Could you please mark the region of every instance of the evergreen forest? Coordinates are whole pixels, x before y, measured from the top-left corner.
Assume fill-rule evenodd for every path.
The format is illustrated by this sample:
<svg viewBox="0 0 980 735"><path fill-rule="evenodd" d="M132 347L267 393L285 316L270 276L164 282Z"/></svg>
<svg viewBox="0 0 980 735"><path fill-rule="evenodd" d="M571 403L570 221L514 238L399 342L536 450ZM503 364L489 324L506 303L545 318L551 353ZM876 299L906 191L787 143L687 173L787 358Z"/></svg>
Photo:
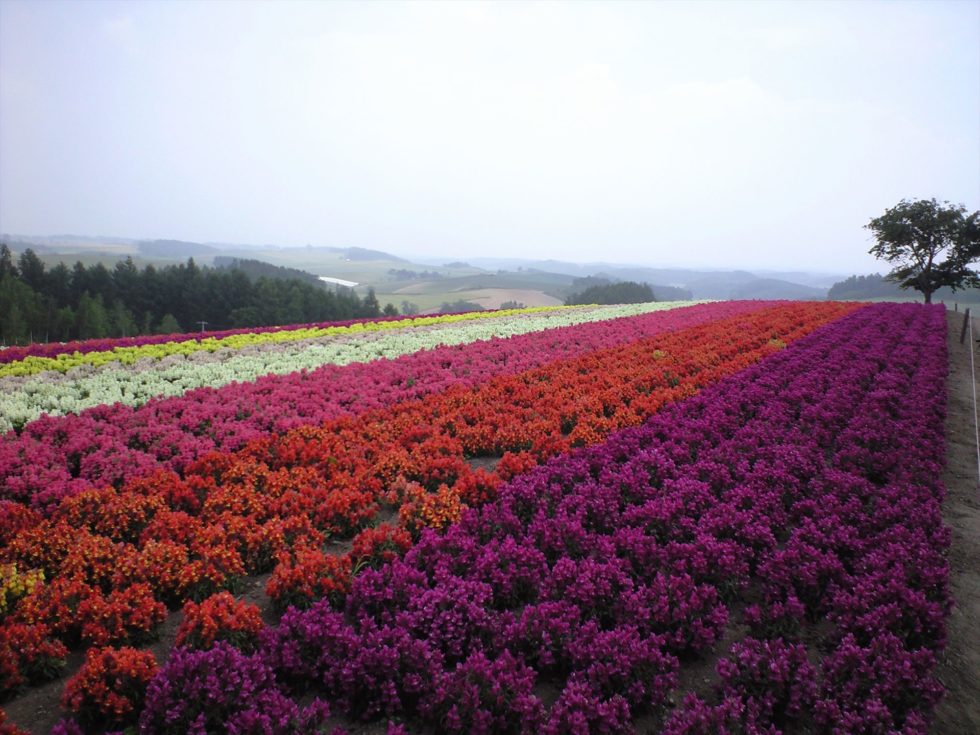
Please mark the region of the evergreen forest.
<svg viewBox="0 0 980 735"><path fill-rule="evenodd" d="M159 267L148 265L141 269L129 257L110 268L101 263L89 266L77 261L72 268L62 263L50 268L29 248L16 258L6 244L0 244L0 341L6 345L193 331L200 329L213 330L303 323L379 316L382 311L372 289L363 299L352 290L275 274L255 276L240 267L199 267L191 257L184 263ZM383 313L398 313L390 304Z"/></svg>

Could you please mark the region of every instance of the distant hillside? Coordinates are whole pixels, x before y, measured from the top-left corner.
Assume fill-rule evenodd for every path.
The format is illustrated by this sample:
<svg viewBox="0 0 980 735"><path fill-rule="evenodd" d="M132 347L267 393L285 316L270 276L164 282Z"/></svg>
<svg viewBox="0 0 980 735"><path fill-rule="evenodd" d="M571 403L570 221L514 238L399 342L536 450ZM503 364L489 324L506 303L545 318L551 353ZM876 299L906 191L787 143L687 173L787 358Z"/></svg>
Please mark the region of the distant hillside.
<svg viewBox="0 0 980 735"><path fill-rule="evenodd" d="M826 289L812 287L772 278L756 278L740 286L729 291L730 295L725 298L738 299L781 299L804 300L820 300L826 297Z"/></svg>
<svg viewBox="0 0 980 735"><path fill-rule="evenodd" d="M263 277L280 280L299 280L320 287L326 286L316 275L297 269L273 265L262 261L251 259L243 259L226 256L215 256L214 261L215 268L238 269L250 277L253 281Z"/></svg>
<svg viewBox="0 0 980 735"><path fill-rule="evenodd" d="M646 303L654 300L654 294L649 285L633 282L624 281L622 282L593 285L580 292L573 293L565 301L566 305L591 304Z"/></svg>
<svg viewBox="0 0 980 735"><path fill-rule="evenodd" d="M885 298L902 296L903 292L893 283L885 280L879 272L865 276L861 275L853 275L842 281L836 283L829 289L828 298L834 300L858 300L870 298Z"/></svg>
<svg viewBox="0 0 980 735"><path fill-rule="evenodd" d="M171 240L141 241L138 245L140 254L151 257L171 258L177 260L181 260L191 257L197 258L210 257L222 252L215 247L199 243Z"/></svg>
<svg viewBox="0 0 980 735"><path fill-rule="evenodd" d="M655 284L650 284L653 291L655 300L660 301L681 301L694 299L693 294L689 289L678 287Z"/></svg>
<svg viewBox="0 0 980 735"><path fill-rule="evenodd" d="M492 288L529 289L539 290L557 296L563 297L567 288L571 285L573 279L566 276L538 271L499 271L497 272L482 272L470 275L441 277L437 278L421 278L416 281L405 282L394 278L398 282L392 285L396 293L417 294L435 292L451 292Z"/></svg>
<svg viewBox="0 0 980 735"><path fill-rule="evenodd" d="M876 300L921 301L923 296L918 292L910 289L904 290L878 273L867 275L853 275L846 279L836 283L829 289L828 298L834 300ZM980 303L980 289L958 290L954 293L950 288L943 288L933 294L933 303Z"/></svg>
<svg viewBox="0 0 980 735"><path fill-rule="evenodd" d="M132 239L106 236L83 236L67 234L43 236L31 235L21 235L2 233L0 240L12 247L12 243L19 242L26 243L37 253L41 247L47 249L60 249L65 247L90 249L108 245L116 247L125 246L134 246L136 241Z"/></svg>
<svg viewBox="0 0 980 735"><path fill-rule="evenodd" d="M652 289L652 300L663 301L691 300L693 298L690 290L683 288L650 283L642 284ZM603 274L574 279L569 289L575 297L581 292L598 287L607 286L617 283L619 279L611 278Z"/></svg>
<svg viewBox="0 0 980 735"><path fill-rule="evenodd" d="M384 252L368 249L356 247L351 247L340 251L349 259L353 261L373 261L380 260L385 261L408 262L404 259Z"/></svg>
<svg viewBox="0 0 980 735"><path fill-rule="evenodd" d="M65 236L14 236L9 239L16 252L29 242L46 263L84 261L88 266L101 261L109 267L131 255L136 263L168 264L194 257L199 266L234 258L242 262L252 260L316 276L355 282L361 295L370 287L396 304L404 300L424 310L461 299L489 305L497 300L526 299L541 304L564 300L572 291L573 279L595 276L615 282L628 281L649 284L658 300L693 299L826 299L828 287L842 279L842 275L796 271L762 271L667 268L599 262L573 263L565 261L483 257L422 257L408 259L383 251L361 247L248 245L221 243L200 243L172 240L139 241L120 238Z"/></svg>
<svg viewBox="0 0 980 735"><path fill-rule="evenodd" d="M697 299L767 299L774 298L797 299L821 299L826 297L826 289L839 276L823 273L768 271L752 272L741 270L706 270L686 268L664 268L596 262L583 264L554 260L534 260L475 258L469 262L481 266L538 269L579 278L593 276L651 284L657 298L670 298L669 293L663 290L663 286L677 288Z"/></svg>
<svg viewBox="0 0 980 735"><path fill-rule="evenodd" d="M628 280L640 280L653 283L663 282L690 290L694 299L793 299L808 300L825 298L827 290L774 278L762 278L748 271L728 271L710 272L676 269L623 268L611 270L612 275Z"/></svg>

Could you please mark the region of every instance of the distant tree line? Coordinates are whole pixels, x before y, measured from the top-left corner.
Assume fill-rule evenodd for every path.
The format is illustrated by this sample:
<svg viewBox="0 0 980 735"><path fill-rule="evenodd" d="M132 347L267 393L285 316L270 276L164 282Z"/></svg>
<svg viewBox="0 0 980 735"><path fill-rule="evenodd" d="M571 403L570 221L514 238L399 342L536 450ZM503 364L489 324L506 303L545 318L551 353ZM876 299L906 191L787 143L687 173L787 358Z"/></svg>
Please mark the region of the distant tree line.
<svg viewBox="0 0 980 735"><path fill-rule="evenodd" d="M620 281L601 275L594 275L574 279L570 287L572 293L566 300L566 304L597 303L642 303L650 301L665 301L690 300L694 297L691 291L680 287L648 284L629 281ZM617 298L619 294L629 298L631 293L637 301L579 301L587 291L599 298ZM632 288L621 291L616 289L606 292L605 287L618 286L624 283L630 284ZM653 295L646 299L646 291L635 291L636 287L651 289ZM599 290L590 292L594 288Z"/></svg>
<svg viewBox="0 0 980 735"><path fill-rule="evenodd" d="M256 280L261 277L280 280L299 280L321 288L325 283L312 273L294 268L274 265L263 261L226 256L216 256L213 260L215 268L237 269L242 271L252 279Z"/></svg>
<svg viewBox="0 0 980 735"><path fill-rule="evenodd" d="M693 294L691 290L680 287L659 285L655 284L651 286L656 296L655 300L660 301L681 301L693 299Z"/></svg>
<svg viewBox="0 0 980 735"><path fill-rule="evenodd" d="M443 278L443 274L436 271L422 270L424 271L416 271L408 269L389 269L387 273L395 280L434 280Z"/></svg>
<svg viewBox="0 0 980 735"><path fill-rule="evenodd" d="M481 311L485 308L481 304L460 299L454 302L443 302L439 309L439 313L456 313L477 311Z"/></svg>
<svg viewBox="0 0 980 735"><path fill-rule="evenodd" d="M129 257L110 269L100 263L87 267L79 261L71 268L61 263L49 269L31 249L26 250L15 260L6 244L0 244L0 339L5 344L171 333L198 329L202 320L208 330L348 319L399 313L391 303L382 310L372 289L363 299L349 289L265 276L251 278L243 269L198 267L194 261L157 268L150 264L140 270Z"/></svg>
<svg viewBox="0 0 980 735"><path fill-rule="evenodd" d="M574 278L570 286L571 293L577 293L593 287L610 285L615 282L614 279L599 275L594 275L582 277Z"/></svg>
<svg viewBox="0 0 980 735"><path fill-rule="evenodd" d="M833 300L896 299L906 299L910 293L903 290L898 284L879 273L867 275L853 275L832 285L828 292L828 299ZM933 300L952 301L975 303L980 301L980 290L968 288L955 293L948 286L935 290Z"/></svg>
<svg viewBox="0 0 980 735"><path fill-rule="evenodd" d="M859 275L853 275L842 281L836 283L828 290L828 299L833 300L855 300L879 297L883 298L894 297L901 295L901 290L895 283L887 281L879 272L865 276Z"/></svg>
<svg viewBox="0 0 980 735"><path fill-rule="evenodd" d="M649 284L626 281L591 285L580 291L573 293L565 299L565 305L586 304L609 304L642 303L655 301L654 293Z"/></svg>

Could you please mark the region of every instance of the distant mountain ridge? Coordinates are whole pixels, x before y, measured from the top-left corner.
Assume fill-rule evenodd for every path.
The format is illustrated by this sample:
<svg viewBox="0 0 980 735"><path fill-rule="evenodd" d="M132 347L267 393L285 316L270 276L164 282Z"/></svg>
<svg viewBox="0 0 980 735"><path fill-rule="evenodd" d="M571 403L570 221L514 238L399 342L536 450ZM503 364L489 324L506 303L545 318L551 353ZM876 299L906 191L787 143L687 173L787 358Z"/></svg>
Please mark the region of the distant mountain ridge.
<svg viewBox="0 0 980 735"><path fill-rule="evenodd" d="M413 287L404 282L392 286L391 271L439 272L443 291L471 288L532 288L559 298L566 296L573 279L595 276L617 281L633 281L651 285L659 299L689 294L696 299L789 299L814 300L827 298L828 288L847 275L796 271L685 268L617 264L604 262L576 263L551 259L533 259L453 256L446 258L423 257L411 259L374 249L357 247L314 246L239 245L226 243L200 243L168 239L150 240L66 235L62 236L12 236L7 240L11 245L28 243L50 257L63 252L67 261L82 250L90 255L104 253L107 260L124 258L128 254L148 259L181 261L193 256L201 265L227 258L258 261L319 276L347 279L361 284L411 296Z"/></svg>
<svg viewBox="0 0 980 735"><path fill-rule="evenodd" d="M542 261L506 259L502 262L514 267L560 273L580 278L589 276L608 277L619 280L649 283L656 289L657 284L679 288L690 292L695 299L781 299L814 300L826 298L829 285L838 277L829 274L785 273L774 271L765 271L758 274L743 270L702 270L686 268L665 268L611 264L602 262L582 264L553 260ZM475 258L469 260L471 264L489 266L501 264L500 260ZM792 275L810 283L787 280L783 275ZM827 283L822 288L818 283Z"/></svg>
<svg viewBox="0 0 980 735"><path fill-rule="evenodd" d="M156 240L152 241L142 241L138 243L139 254L149 257L183 259L189 258L212 257L221 252L215 247L199 243L173 240Z"/></svg>

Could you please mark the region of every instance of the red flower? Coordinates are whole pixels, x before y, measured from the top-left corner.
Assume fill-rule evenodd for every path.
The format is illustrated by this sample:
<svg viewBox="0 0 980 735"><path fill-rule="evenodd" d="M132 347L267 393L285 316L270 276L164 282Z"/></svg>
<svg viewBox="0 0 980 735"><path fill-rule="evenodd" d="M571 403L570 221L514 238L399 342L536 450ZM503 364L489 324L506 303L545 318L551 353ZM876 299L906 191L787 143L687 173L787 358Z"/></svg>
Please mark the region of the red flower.
<svg viewBox="0 0 980 735"><path fill-rule="evenodd" d="M389 525L384 524L377 527L365 529L354 538L351 555L357 566L366 565L377 567L403 555L411 548L412 542L410 534L403 529Z"/></svg>
<svg viewBox="0 0 980 735"><path fill-rule="evenodd" d="M177 632L175 645L201 650L209 649L219 640L228 642L247 653L253 649L263 625L259 609L256 605L238 601L229 592L220 592L206 599L201 603L188 602L184 607L184 618Z"/></svg>
<svg viewBox="0 0 980 735"><path fill-rule="evenodd" d="M148 683L157 674L158 666L152 654L127 647L121 649L107 648L93 648L88 651L85 662L76 675L67 682L61 701L63 707L77 715L81 720L94 723L101 722L117 726L132 723L141 709Z"/></svg>
<svg viewBox="0 0 980 735"><path fill-rule="evenodd" d="M327 598L334 604L339 604L343 600L350 588L352 571L352 565L350 556L334 556L317 549L303 548L294 551L292 555L284 555L272 575L265 590L281 610L291 605L300 609L308 607L316 600Z"/></svg>
<svg viewBox="0 0 980 735"><path fill-rule="evenodd" d="M15 623L8 620L0 628L0 691L11 692L26 684L51 678L64 666L68 651L62 643L49 637L49 628L42 624L27 624Z"/></svg>

